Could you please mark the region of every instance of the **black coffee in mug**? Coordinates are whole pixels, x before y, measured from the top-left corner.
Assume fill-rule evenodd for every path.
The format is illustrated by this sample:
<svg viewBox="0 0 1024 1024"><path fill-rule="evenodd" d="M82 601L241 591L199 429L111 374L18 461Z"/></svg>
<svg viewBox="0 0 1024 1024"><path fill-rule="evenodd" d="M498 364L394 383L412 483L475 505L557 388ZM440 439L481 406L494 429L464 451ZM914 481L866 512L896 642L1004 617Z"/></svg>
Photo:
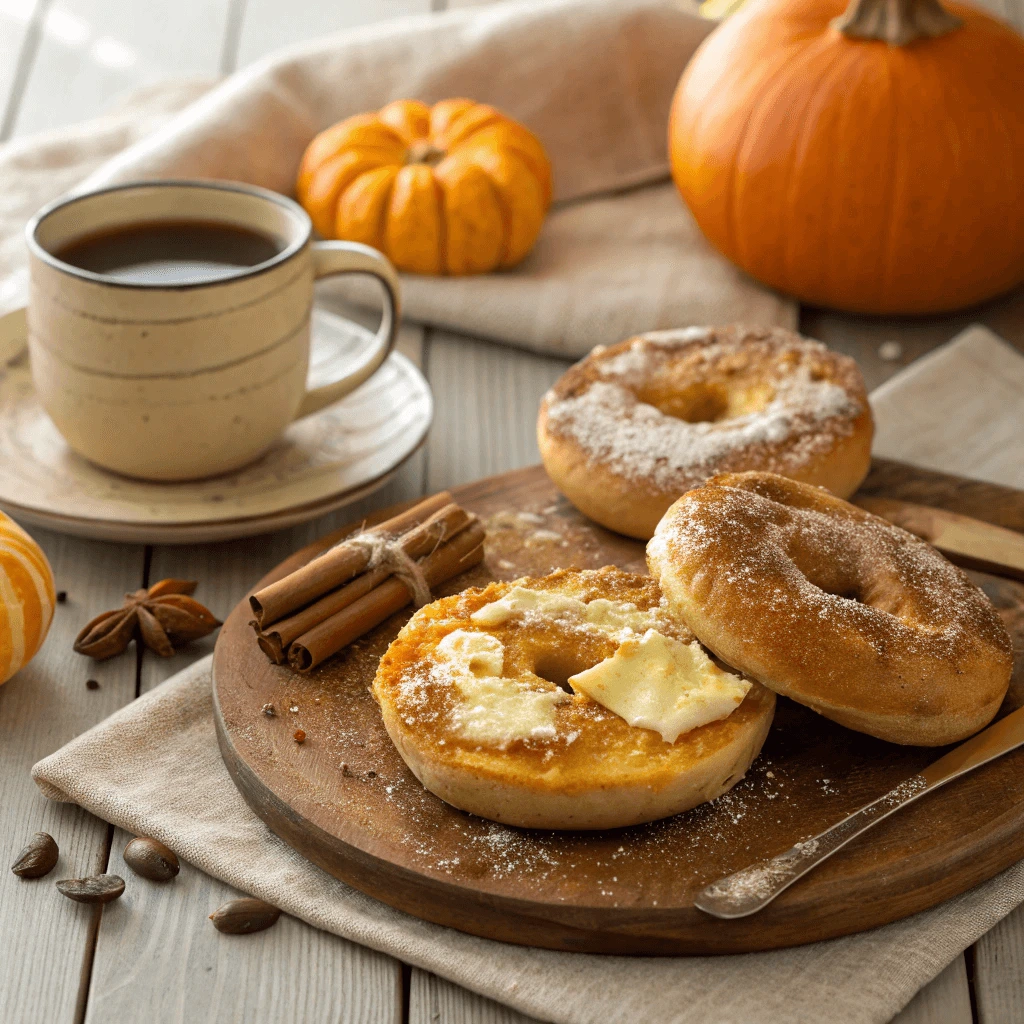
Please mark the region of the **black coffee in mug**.
<svg viewBox="0 0 1024 1024"><path fill-rule="evenodd" d="M74 267L107 277L113 282L172 286L199 283L225 278L270 260L281 252L283 247L277 240L246 228L208 221L184 220L131 224L79 238L53 253L56 258Z"/></svg>

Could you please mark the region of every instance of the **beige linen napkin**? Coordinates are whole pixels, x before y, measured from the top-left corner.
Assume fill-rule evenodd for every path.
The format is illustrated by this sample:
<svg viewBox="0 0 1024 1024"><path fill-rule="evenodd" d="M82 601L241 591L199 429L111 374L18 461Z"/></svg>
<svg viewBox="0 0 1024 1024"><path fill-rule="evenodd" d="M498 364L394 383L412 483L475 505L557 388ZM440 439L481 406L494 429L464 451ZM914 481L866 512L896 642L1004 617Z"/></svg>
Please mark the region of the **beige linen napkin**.
<svg viewBox="0 0 1024 1024"><path fill-rule="evenodd" d="M1017 352L985 327L976 326L964 331L954 340L919 359L877 389L870 397L877 425L873 449L876 455L897 459L935 470L949 472L1024 489L1024 361Z"/></svg>
<svg viewBox="0 0 1024 1024"><path fill-rule="evenodd" d="M929 911L870 932L788 950L729 957L646 959L549 952L492 942L419 921L355 891L313 866L269 831L238 795L220 758L213 726L209 658L205 658L37 764L32 771L42 791L53 800L72 801L131 832L156 836L193 865L316 926L427 969L541 1019L569 1024L632 1024L640 1020L692 1024L821 1024L883 1024L963 949L1024 901L1024 861L984 884ZM997 382L1024 373L1024 360L984 329L975 328L931 358L957 374L958 401L968 417L984 407L984 428L964 446L960 423L952 417L934 419L934 438L945 427L945 469L969 474L972 462L1003 442L1003 430L1019 430L1020 391L1000 395ZM898 443L890 407L927 413L936 386L915 365L877 392L881 437L888 437L886 455L906 457L919 432L915 426L904 450ZM1024 486L1019 464L999 481Z"/></svg>
<svg viewBox="0 0 1024 1024"><path fill-rule="evenodd" d="M535 251L515 270L472 278L449 279L404 275L404 313L413 320L559 354L582 355L598 342L615 342L631 332L696 323L736 321L795 326L796 305L746 278L710 248L667 178L666 129L670 99L680 72L712 25L672 0L552 0L544 3L512 3L398 20L304 43L238 72L138 142L152 122L152 94L135 122L125 113L117 131L103 123L35 143L30 140L0 150L0 176L7 194L0 212L0 290L1 312L22 299L24 254L19 232L40 203L75 185L84 189L140 178L203 177L237 179L291 194L300 157L313 135L336 120L405 96L432 101L460 94L495 104L537 132L552 158L557 201ZM95 155L114 156L97 170Z"/></svg>

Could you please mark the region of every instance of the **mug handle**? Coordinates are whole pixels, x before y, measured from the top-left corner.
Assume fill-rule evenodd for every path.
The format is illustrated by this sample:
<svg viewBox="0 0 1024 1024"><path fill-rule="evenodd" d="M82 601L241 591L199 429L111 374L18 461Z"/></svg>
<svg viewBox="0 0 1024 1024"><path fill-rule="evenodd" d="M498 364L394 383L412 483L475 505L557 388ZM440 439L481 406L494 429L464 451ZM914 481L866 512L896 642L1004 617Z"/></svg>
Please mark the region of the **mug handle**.
<svg viewBox="0 0 1024 1024"><path fill-rule="evenodd" d="M314 413L346 396L376 372L393 349L397 336L401 310L399 277L395 269L385 256L373 248L359 243L338 241L312 243L313 274L315 279L343 273L367 273L376 277L384 287L384 310L370 355L351 372L328 384L307 390L295 418L299 419Z"/></svg>
<svg viewBox="0 0 1024 1024"><path fill-rule="evenodd" d="M28 331L26 308L22 307L0 317L0 366L9 362L24 351L27 343Z"/></svg>

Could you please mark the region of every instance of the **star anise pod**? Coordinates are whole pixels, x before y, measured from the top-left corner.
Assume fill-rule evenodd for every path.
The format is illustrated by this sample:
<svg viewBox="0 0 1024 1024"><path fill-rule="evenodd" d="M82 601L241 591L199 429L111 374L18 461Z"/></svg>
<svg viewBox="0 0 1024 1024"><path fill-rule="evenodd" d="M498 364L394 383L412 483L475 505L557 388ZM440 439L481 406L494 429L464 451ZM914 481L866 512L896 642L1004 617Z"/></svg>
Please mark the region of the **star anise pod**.
<svg viewBox="0 0 1024 1024"><path fill-rule="evenodd" d="M122 608L102 613L87 624L78 635L74 644L75 651L98 660L104 660L124 652L133 638L140 641L160 656L171 657L176 647L209 634L221 624L210 611L190 596L198 586L196 581L165 579L150 587L127 594Z"/></svg>

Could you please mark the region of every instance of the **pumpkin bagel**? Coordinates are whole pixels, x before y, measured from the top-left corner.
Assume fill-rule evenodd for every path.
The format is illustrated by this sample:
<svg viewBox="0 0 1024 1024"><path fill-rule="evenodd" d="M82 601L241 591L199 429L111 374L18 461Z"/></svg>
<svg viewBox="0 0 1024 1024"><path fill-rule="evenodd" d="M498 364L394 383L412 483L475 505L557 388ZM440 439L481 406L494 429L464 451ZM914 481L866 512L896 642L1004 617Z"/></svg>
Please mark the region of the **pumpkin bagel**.
<svg viewBox="0 0 1024 1024"><path fill-rule="evenodd" d="M788 330L732 326L720 328L692 328L644 334L611 347L598 347L564 374L542 400L537 427L540 452L551 480L584 514L614 531L648 540L665 511L683 493L722 471L767 470L825 487L844 498L854 492L869 470L873 423L862 376L853 360Z"/></svg>
<svg viewBox="0 0 1024 1024"><path fill-rule="evenodd" d="M416 612L382 658L372 687L390 737L411 770L428 790L456 807L505 824L550 829L604 829L630 825L672 815L719 796L741 779L763 744L773 716L775 697L768 689L712 667L712 673L734 689L723 699L701 690L686 713L705 723L667 739L653 728L635 726L576 689L582 673L657 632L662 641L697 647L698 657L711 664L686 629L666 614L655 581L609 567L594 571L560 570L547 576L494 584L435 601ZM562 603L556 611L544 610L543 600Z"/></svg>
<svg viewBox="0 0 1024 1024"><path fill-rule="evenodd" d="M1011 641L997 612L979 588L928 544L899 528L817 488L768 473L723 474L680 498L665 515L647 549L648 562L670 605L709 649L746 675L845 726L894 743L932 746L957 742L978 731L994 717L1008 689L1012 668Z"/></svg>

